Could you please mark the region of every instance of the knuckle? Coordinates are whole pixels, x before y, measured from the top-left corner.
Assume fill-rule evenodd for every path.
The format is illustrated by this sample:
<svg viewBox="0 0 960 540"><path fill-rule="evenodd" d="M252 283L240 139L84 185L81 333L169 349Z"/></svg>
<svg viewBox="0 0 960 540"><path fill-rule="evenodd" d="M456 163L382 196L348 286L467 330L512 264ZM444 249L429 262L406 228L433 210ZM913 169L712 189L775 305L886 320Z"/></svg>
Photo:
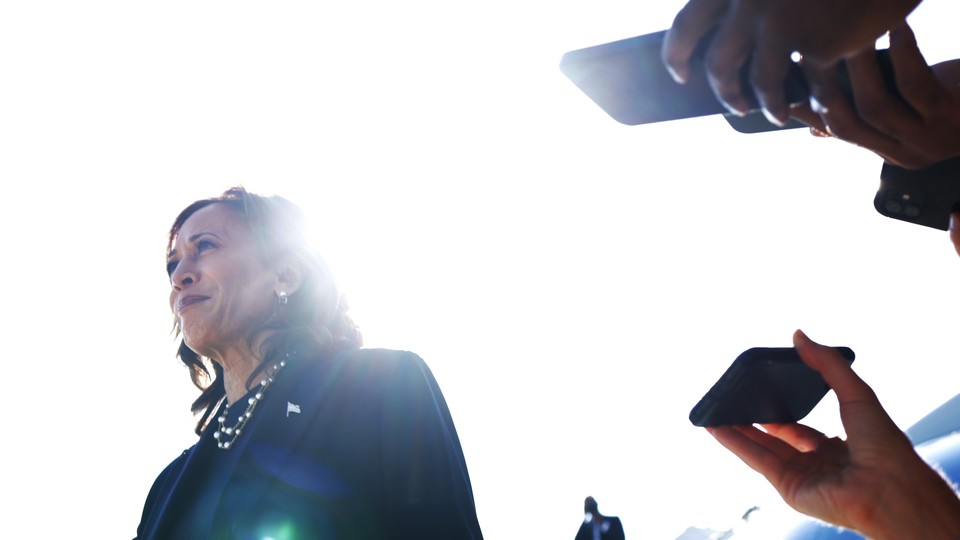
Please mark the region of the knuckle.
<svg viewBox="0 0 960 540"><path fill-rule="evenodd" d="M714 54L708 54L705 60L705 68L710 78L711 82L718 91L722 88L739 93L740 83L737 71L730 67L730 63L726 61L718 55Z"/></svg>
<svg viewBox="0 0 960 540"><path fill-rule="evenodd" d="M938 86L929 84L926 80L911 79L897 80L897 91L908 101L912 103L922 103L928 106L935 107L939 105L943 100L943 95Z"/></svg>
<svg viewBox="0 0 960 540"><path fill-rule="evenodd" d="M682 34L690 31L693 24L695 13L694 9L696 2L689 2L677 13L672 23L671 31L678 32Z"/></svg>
<svg viewBox="0 0 960 540"><path fill-rule="evenodd" d="M680 10L675 17L673 23L673 28L683 32L689 32L703 25L706 20L713 18L713 14L717 11L717 6L726 2L726 0L690 0Z"/></svg>
<svg viewBox="0 0 960 540"><path fill-rule="evenodd" d="M885 112L890 109L883 104L875 100L867 100L856 103L857 114L867 123L872 126L882 129L890 127L887 120L888 116Z"/></svg>
<svg viewBox="0 0 960 540"><path fill-rule="evenodd" d="M849 140L853 138L856 132L853 123L846 119L842 118L838 118L834 119L827 120L827 126L829 126L830 133L835 137L844 140Z"/></svg>

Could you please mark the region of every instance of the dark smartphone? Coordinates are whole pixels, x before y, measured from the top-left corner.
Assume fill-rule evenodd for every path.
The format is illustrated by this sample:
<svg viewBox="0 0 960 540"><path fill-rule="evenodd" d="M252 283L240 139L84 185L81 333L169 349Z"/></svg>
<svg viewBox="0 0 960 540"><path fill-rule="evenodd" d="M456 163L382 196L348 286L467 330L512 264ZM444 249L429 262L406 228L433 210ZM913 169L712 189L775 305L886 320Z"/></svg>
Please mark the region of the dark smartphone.
<svg viewBox="0 0 960 540"><path fill-rule="evenodd" d="M740 354L721 377L690 412L689 419L695 426L708 427L726 425L743 425L770 423L776 424L797 422L806 416L830 389L819 373L805 365L793 347L778 348L751 348ZM854 361L855 354L849 347L835 347L850 364Z"/></svg>
<svg viewBox="0 0 960 540"><path fill-rule="evenodd" d="M614 119L626 125L634 125L725 113L726 109L716 98L709 86L702 64L695 66L687 83L682 85L675 82L666 70L661 59L661 49L666 30L567 52L561 58L560 69L568 78ZM788 80L788 101L797 103L805 99L807 92L798 66L793 65ZM746 95L754 109L759 108L752 95ZM773 130L778 128L764 120Z"/></svg>
<svg viewBox="0 0 960 540"><path fill-rule="evenodd" d="M950 213L960 210L960 156L920 169L907 169L887 163L881 167L881 183L874 200L874 205L877 211L887 217L942 230L948 230Z"/></svg>
<svg viewBox="0 0 960 540"><path fill-rule="evenodd" d="M782 128L766 121L748 84L746 67L743 73L743 87L752 111L744 117L729 114L712 92L702 62L702 50L694 54L694 66L687 84L678 84L670 76L661 60L661 49L666 30L567 52L561 57L560 70L595 103L617 121L627 125L635 125L718 114L722 114L733 128L744 133L751 133L805 127L802 123L792 120ZM791 63L785 89L787 100L790 104L804 103L809 97L809 91L799 64ZM891 66L885 50L880 50L877 56L889 87L894 90ZM849 93L849 81L842 64L838 74L838 83Z"/></svg>

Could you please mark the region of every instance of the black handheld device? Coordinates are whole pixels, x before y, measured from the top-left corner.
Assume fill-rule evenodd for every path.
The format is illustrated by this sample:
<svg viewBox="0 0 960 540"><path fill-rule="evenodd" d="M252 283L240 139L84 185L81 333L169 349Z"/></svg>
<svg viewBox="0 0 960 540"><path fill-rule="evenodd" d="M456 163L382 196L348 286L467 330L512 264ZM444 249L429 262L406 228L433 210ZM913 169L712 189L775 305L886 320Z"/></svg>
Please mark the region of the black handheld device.
<svg viewBox="0 0 960 540"><path fill-rule="evenodd" d="M615 120L626 125L635 125L720 114L738 131L748 133L805 127L802 123L792 120L782 128L767 121L761 112L748 80L749 67L745 66L742 75L742 86L752 111L744 117L729 114L710 88L702 61L702 50L694 54L694 65L688 81L684 84L677 84L668 73L661 59L661 49L666 30L567 52L561 57L560 70L594 102ZM785 90L788 103L797 105L809 99L809 90L799 64L793 61L789 69ZM895 91L890 63L885 49L878 51L878 60L891 91ZM845 67L842 63L838 71L838 83L848 94L850 85ZM702 43L708 43L709 37Z"/></svg>
<svg viewBox="0 0 960 540"><path fill-rule="evenodd" d="M776 424L797 422L806 416L830 389L819 373L805 365L793 347L777 348L751 348L740 354L721 377L690 412L689 419L694 426L709 427L725 425ZM855 357L854 351L847 347L835 347L850 364Z"/></svg>
<svg viewBox="0 0 960 540"><path fill-rule="evenodd" d="M881 182L874 200L874 206L877 211L887 217L942 230L948 230L950 213L960 210L960 157L955 157L921 169L907 169L885 162L881 170Z"/></svg>
<svg viewBox="0 0 960 540"><path fill-rule="evenodd" d="M703 64L697 61L686 84L677 84L668 73L661 59L661 49L666 30L567 52L563 55L560 65L561 71L590 98L614 119L626 125L634 125L726 113L724 106L718 101L708 83ZM807 91L799 67L795 64L791 67L787 88L788 100L793 104L806 99ZM753 109L759 108L755 99L748 91L747 96Z"/></svg>

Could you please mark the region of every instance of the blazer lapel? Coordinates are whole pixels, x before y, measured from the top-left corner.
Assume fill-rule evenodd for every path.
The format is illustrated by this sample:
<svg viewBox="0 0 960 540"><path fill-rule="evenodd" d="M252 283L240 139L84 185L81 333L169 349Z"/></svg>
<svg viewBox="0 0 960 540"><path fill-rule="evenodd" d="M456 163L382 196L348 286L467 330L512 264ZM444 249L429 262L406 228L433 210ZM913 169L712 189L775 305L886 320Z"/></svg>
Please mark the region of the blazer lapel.
<svg viewBox="0 0 960 540"><path fill-rule="evenodd" d="M272 480L245 485L246 495L241 503L227 508L220 504L215 519L230 519L230 515L242 515L255 511L271 486L283 480L278 476L286 471L288 465L309 436L312 417L336 383L339 374L348 358L348 353L344 352L331 358L323 359L292 360L266 392L264 399L253 414L245 431L249 431L250 437L239 436L230 452L239 452L239 458L234 465L252 460L262 468L275 473ZM236 477L235 472L230 472L231 479Z"/></svg>
<svg viewBox="0 0 960 540"><path fill-rule="evenodd" d="M169 472L160 491L161 499L154 504L150 514L145 522L154 524L151 528L143 531L142 539L163 538L167 536L166 532L169 528L171 520L175 520L182 513L178 507L184 500L188 500L195 488L190 480L202 473L203 464L198 456L203 453L197 450L205 441L202 435L200 440L192 447L184 452L181 458L184 462L178 467L172 467ZM211 418L217 418L220 413L219 408Z"/></svg>

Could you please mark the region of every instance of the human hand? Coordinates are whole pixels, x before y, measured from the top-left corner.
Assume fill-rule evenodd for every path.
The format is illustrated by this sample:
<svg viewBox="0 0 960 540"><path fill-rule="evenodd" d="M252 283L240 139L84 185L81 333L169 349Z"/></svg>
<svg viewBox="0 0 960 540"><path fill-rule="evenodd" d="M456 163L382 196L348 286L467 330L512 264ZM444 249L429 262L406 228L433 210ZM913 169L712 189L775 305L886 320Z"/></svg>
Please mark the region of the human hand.
<svg viewBox="0 0 960 540"><path fill-rule="evenodd" d="M873 391L852 369L835 349L814 343L798 330L794 335L794 344L803 361L822 375L835 392L839 402L841 419L848 439L829 438L818 431L800 424L765 425L763 431L754 426L726 426L707 429L719 442L769 481L789 505L799 511L837 525L855 530L872 538L960 538L960 500L949 485L916 454L909 440L885 412Z"/></svg>
<svg viewBox="0 0 960 540"><path fill-rule="evenodd" d="M791 114L815 129L814 134L827 134L872 150L887 161L905 168L921 168L960 155L960 59L928 66L919 49L914 34L908 25L904 24L891 32L889 51L899 97L890 91L884 81L872 49L856 55L846 61L851 83L852 102L838 87L834 70L809 67L804 70L811 89L811 106L795 108Z"/></svg>
<svg viewBox="0 0 960 540"><path fill-rule="evenodd" d="M949 233L950 239L959 257L960 255L960 212L955 212L951 214L949 224Z"/></svg>
<svg viewBox="0 0 960 540"><path fill-rule="evenodd" d="M829 66L866 48L873 48L876 40L886 31L902 22L921 0L689 0L677 15L665 39L662 54L665 65L678 82L685 82L689 77L692 56L703 38L716 29L706 51L704 60L709 82L718 98L732 113L744 114L750 109L740 79L741 70L750 58L749 80L758 101L769 121L783 126L790 118L784 90L792 52L799 52L808 65Z"/></svg>

